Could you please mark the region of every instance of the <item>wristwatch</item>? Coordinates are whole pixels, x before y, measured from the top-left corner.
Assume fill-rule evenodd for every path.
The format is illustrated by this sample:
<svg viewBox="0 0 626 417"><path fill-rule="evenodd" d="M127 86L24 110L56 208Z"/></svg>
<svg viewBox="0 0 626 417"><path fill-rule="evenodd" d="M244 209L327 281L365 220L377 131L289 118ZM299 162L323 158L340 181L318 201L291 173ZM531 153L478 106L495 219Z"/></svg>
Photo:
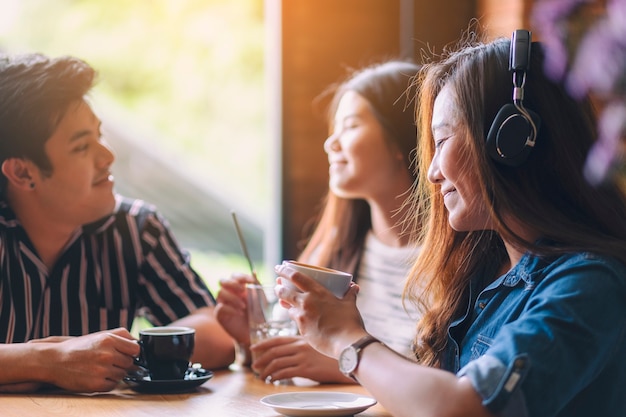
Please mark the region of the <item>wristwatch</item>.
<svg viewBox="0 0 626 417"><path fill-rule="evenodd" d="M366 335L354 343L344 349L340 354L338 359L339 369L343 374L356 380L352 373L358 368L360 360L360 352L368 345L375 342L382 343L376 338L370 335Z"/></svg>

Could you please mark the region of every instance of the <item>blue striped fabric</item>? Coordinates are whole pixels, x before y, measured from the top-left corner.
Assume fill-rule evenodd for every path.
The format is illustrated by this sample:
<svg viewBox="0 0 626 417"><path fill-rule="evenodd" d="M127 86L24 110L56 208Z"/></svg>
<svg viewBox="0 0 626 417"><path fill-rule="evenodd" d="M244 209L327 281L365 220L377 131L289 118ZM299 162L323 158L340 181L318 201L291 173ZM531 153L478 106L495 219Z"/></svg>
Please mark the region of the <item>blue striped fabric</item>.
<svg viewBox="0 0 626 417"><path fill-rule="evenodd" d="M0 342L11 343L55 335L80 335L121 326L130 329L135 316L144 316L154 325L164 325L187 315L197 308L214 305L215 300L202 280L189 265L189 255L178 246L165 219L150 205L140 200L127 199L117 196L116 208L113 214L76 232L57 261L52 271L47 270L13 212L5 202L0 202Z"/></svg>

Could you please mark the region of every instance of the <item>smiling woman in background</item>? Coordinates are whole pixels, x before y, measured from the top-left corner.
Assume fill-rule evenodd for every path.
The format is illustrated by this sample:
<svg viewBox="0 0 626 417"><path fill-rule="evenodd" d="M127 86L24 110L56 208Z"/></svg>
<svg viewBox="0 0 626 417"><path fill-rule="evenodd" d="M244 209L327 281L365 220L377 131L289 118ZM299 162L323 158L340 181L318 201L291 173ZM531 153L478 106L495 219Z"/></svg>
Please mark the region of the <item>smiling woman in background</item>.
<svg viewBox="0 0 626 417"><path fill-rule="evenodd" d="M399 61L390 61L362 69L350 74L349 78L332 88L333 96L328 112L330 135L323 144L329 160L329 192L316 229L300 257L300 261L350 272L362 288L357 301L364 316L366 328L390 346L404 355L409 355L419 313L414 307L404 308L401 298L405 278L419 250L414 241L416 234L403 233L403 224L408 208L405 204L415 177L412 165L417 137L414 115L415 77L421 68L416 64ZM336 361L318 353L301 338L284 336L262 341L251 348L258 354L252 365L262 378L281 379L297 376L324 382L355 382L338 371ZM245 315L244 283L252 279L248 276L238 276L222 282L222 289L218 296L217 316L227 330L241 343L247 343L247 324L243 322Z"/></svg>

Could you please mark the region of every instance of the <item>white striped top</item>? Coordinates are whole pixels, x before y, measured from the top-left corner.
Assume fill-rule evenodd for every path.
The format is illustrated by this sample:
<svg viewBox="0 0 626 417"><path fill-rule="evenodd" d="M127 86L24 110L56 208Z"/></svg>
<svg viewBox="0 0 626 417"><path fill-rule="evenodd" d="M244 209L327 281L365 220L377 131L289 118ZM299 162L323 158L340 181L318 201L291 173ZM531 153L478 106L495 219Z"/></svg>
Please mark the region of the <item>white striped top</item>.
<svg viewBox="0 0 626 417"><path fill-rule="evenodd" d="M135 316L142 315L155 325L165 325L188 314L198 308L215 304L215 300L202 280L190 266L189 257L178 245L171 233L168 224L152 206L140 200L125 199L118 196L115 210L112 215L82 228L70 240L51 271L44 265L15 215L5 202L0 202L0 342L13 343L55 335L77 336L122 326L130 329Z"/></svg>
<svg viewBox="0 0 626 417"><path fill-rule="evenodd" d="M405 356L414 358L412 346L417 324L420 314L412 304L407 303L405 309L402 304L402 293L406 277L420 248L414 246L394 247L387 246L378 240L371 231L367 235L365 245L359 267L357 282L360 288L357 298L357 306L363 318L366 330L392 349Z"/></svg>

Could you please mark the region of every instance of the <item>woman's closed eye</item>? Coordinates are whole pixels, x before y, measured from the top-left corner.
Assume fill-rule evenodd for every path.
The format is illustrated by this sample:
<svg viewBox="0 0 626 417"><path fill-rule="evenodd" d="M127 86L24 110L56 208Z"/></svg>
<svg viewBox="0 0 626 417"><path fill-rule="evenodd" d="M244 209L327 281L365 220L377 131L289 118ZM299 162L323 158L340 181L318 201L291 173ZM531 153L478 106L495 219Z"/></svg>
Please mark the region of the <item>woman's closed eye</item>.
<svg viewBox="0 0 626 417"><path fill-rule="evenodd" d="M82 152L83 152L89 149L89 143L87 142L80 144L75 147L74 147L73 151L77 153Z"/></svg>
<svg viewBox="0 0 626 417"><path fill-rule="evenodd" d="M435 139L435 148L437 149L441 147L446 141L452 137L453 136L447 136L439 139Z"/></svg>
<svg viewBox="0 0 626 417"><path fill-rule="evenodd" d="M341 131L352 129L359 127L361 123L360 117L355 115L356 116L350 116L345 118L339 123L335 125L338 126Z"/></svg>

